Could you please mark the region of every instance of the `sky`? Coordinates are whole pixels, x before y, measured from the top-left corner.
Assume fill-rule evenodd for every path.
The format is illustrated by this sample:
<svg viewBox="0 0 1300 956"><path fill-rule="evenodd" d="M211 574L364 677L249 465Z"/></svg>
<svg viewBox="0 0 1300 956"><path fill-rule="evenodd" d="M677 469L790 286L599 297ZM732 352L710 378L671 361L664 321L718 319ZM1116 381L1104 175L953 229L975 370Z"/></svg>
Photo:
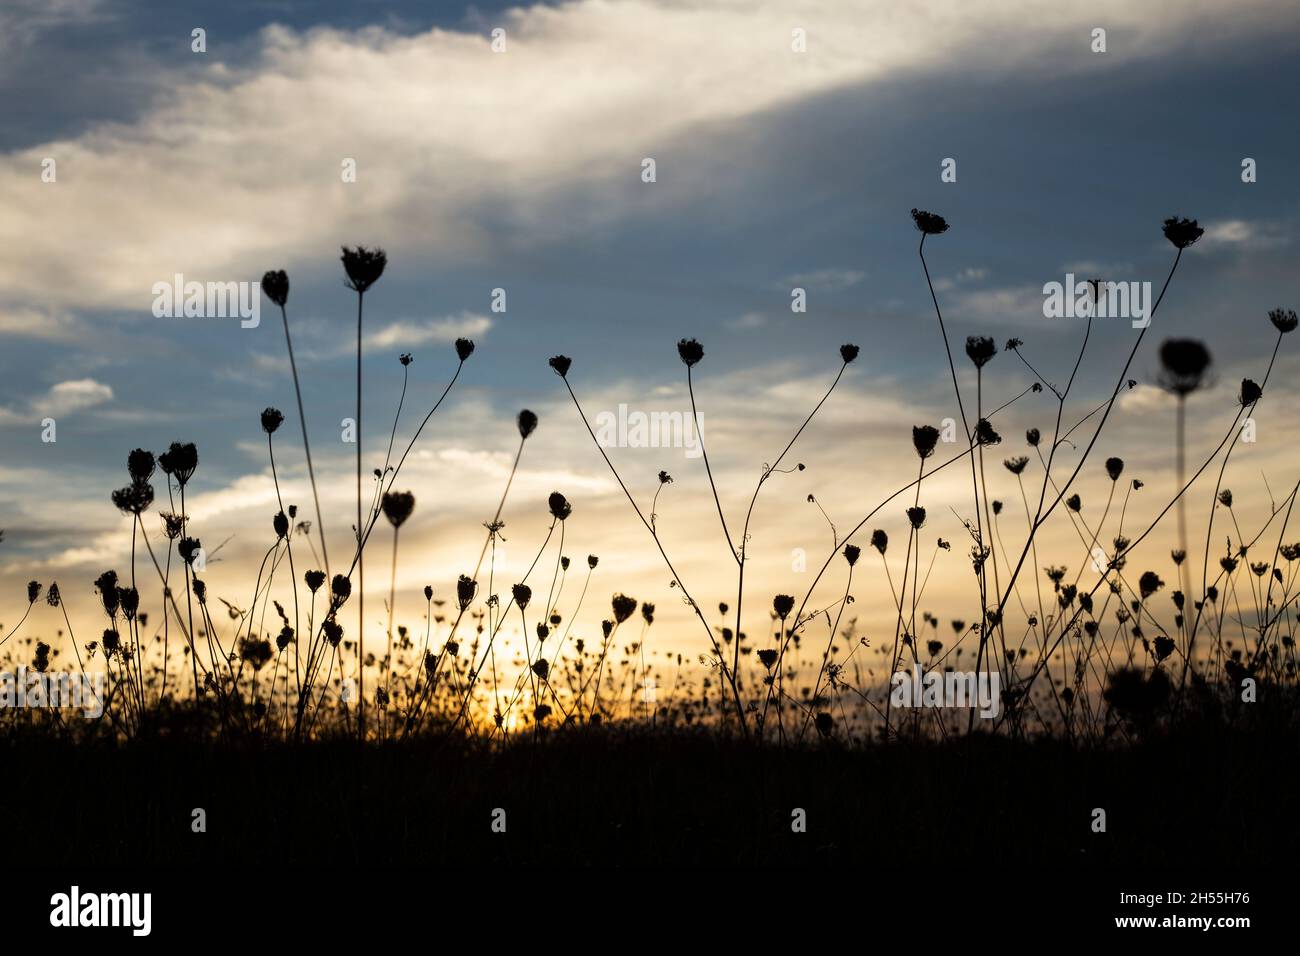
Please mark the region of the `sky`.
<svg viewBox="0 0 1300 956"><path fill-rule="evenodd" d="M1300 305L1296 269L1300 164L1294 110L1300 28L1294 4L1269 2L785 2L781 0L606 0L545 4L243 2L151 4L118 0L9 0L0 11L0 586L0 624L22 616L27 580L59 581L74 621L94 622L94 577L130 562L130 522L111 506L130 449L193 440L201 455L188 510L213 557L210 587L246 607L277 503L258 413L274 405L289 417L275 439L280 487L312 518L283 328L267 301L256 329L229 318L155 317L155 282L255 281L269 268L289 271L289 310L329 541L342 554L354 507L354 446L341 441L343 419L354 414L355 296L343 287L340 245L382 245L390 266L366 299L362 436L367 468L381 464L404 379L398 355L413 353L398 439L401 448L455 369L454 338L469 336L478 346L396 481L418 501L402 537L397 616L418 623L426 583L445 599L474 562L518 445L513 418L525 406L539 415L505 508L503 578L523 575L550 522L545 497L557 489L573 502L565 554L601 556L582 626L594 633L614 591L657 604L656 646L697 653L707 642L546 360L559 352L574 358L569 380L591 416L603 411L686 412L691 406L676 340L697 337L706 351L693 382L722 511L739 527L757 481L834 379L843 342L862 350L808 429L761 491L750 529L746 628L761 632L773 593L803 594L848 529L915 474L909 428L958 413L908 210L934 209L953 226L925 248L951 337L1022 338L1024 357L1055 385L1068 379L1085 323L1043 316L1043 285L1067 275L1162 284L1174 257L1159 228L1168 215L1197 217L1207 233L1185 256L1128 375L1132 380L1075 486L1094 525L1111 488L1100 461L1117 454L1146 486L1127 506L1125 532L1146 527L1173 494L1173 400L1155 387L1158 343L1169 336L1203 338L1215 356L1211 385L1189 399L1189 461L1205 457L1231 423L1241 377L1261 379L1276 337L1266 312ZM674 476L655 504L663 547L702 607L735 601L735 571L702 462L679 449L621 447L606 451L647 513L662 469ZM1295 343L1285 340L1257 415L1257 442L1239 443L1225 477L1243 530L1259 525L1298 480ZM968 479L953 468L925 484L925 554L935 557L923 604L942 617L971 618ZM1048 392L1024 396L996 419L1004 441L988 458L990 492L1007 500L1006 548L1018 553L1025 519L1002 458L1026 453L1025 428L1051 429L1057 404ZM1063 417L1071 424L1108 396L1138 332L1125 319L1097 319ZM877 560L855 580L853 613L873 636L892 626L888 585ZM984 371L985 398L999 406L1035 381L1025 365L1004 351ZM1062 508L1042 531L1043 547L1079 569L1080 537ZM384 527L366 582L381 634L390 540ZM901 499L870 521L897 541L908 538ZM1192 488L1193 538L1202 535L1213 485ZM1168 521L1149 541L1150 566L1168 569ZM846 585L839 564L809 606L838 601ZM963 401L975 402L975 369L958 354ZM31 633L49 637L62 619L42 609ZM805 289L807 311L791 311L791 289ZM1036 490L1043 472L1035 460L1024 475ZM1255 160L1256 181L1242 182L1243 159ZM956 181L942 181L944 159L956 160Z"/></svg>

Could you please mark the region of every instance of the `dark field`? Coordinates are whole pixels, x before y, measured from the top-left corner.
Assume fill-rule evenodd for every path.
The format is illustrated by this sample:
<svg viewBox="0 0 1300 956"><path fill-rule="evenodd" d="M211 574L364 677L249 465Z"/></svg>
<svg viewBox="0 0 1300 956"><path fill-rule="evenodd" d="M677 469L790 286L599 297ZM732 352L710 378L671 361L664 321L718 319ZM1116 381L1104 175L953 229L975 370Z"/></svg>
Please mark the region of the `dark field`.
<svg viewBox="0 0 1300 956"><path fill-rule="evenodd" d="M830 744L783 750L704 733L585 728L493 747L430 738L361 749L352 740L226 745L163 738L90 746L13 735L3 743L7 777L0 812L8 822L5 856L53 865L419 865L892 864L969 861L976 868L1276 865L1293 862L1300 842L1290 817L1297 800L1298 745L1293 734L1198 728L1116 749L1080 749L1047 739L1029 744L978 735L942 743L910 743L849 749ZM207 833L191 832L191 811L207 810ZM807 811L807 833L791 832L794 808ZM506 833L491 832L493 808L506 810ZM1092 811L1106 809L1107 833L1092 832Z"/></svg>

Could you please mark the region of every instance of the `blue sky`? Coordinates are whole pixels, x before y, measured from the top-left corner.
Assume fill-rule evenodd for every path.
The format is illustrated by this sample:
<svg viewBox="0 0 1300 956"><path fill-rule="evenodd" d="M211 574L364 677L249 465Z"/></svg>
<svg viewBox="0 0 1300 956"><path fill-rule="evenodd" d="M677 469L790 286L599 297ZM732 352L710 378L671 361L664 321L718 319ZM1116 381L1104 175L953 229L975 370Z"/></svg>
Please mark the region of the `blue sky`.
<svg viewBox="0 0 1300 956"><path fill-rule="evenodd" d="M231 559L259 550L269 482L257 412L294 403L277 315L249 331L228 320L153 319L150 285L179 271L199 280L255 279L267 268L286 268L312 432L335 505L346 516L350 447L337 442L338 420L351 413L353 308L337 259L341 243L387 247L391 267L368 301L366 446L384 444L401 382L398 353L415 353L404 435L452 370L451 338L469 333L480 347L410 473L427 545L403 589L455 578L502 482L516 410L532 406L543 418L517 494L519 541L545 523L525 505L560 484L593 519L584 548L621 556L608 585L652 595L667 585L544 360L559 351L575 357L574 383L591 407L685 408L675 340L694 335L706 345L698 395L729 508L742 508L758 472L834 374L839 344L856 341L864 352L807 450L811 471L775 492L766 530L776 557L758 580L777 588L793 541L830 545L803 498L814 491L849 525L908 463L906 427L956 411L907 211L915 205L944 213L954 228L926 246L953 335L1019 336L1048 378L1067 374L1081 325L1041 316L1041 285L1068 272L1159 283L1172 260L1158 225L1168 215L1198 216L1208 233L1186 257L1131 377L1152 382L1159 338L1193 334L1211 344L1222 394L1260 367L1272 344L1267 309L1296 306L1300 163L1293 104L1300 25L1285 4L1119 3L934 2L901 13L884 3L619 2L508 8L501 4L276 3L166 4L71 0L8 5L0 80L0 192L6 265L0 267L0 528L0 583L17 595L28 576L90 580L120 550L126 525L107 502L131 447L198 442L211 539L230 539ZM646 490L659 467L674 470L681 539L701 579L712 581L716 555L696 554L696 528L710 520L696 461L624 448L617 458ZM1140 388L1116 418L1113 450L1167 468L1168 405ZM1075 395L1080 410L1107 392L1136 332L1114 320L1098 329ZM1242 480L1291 484L1290 412L1279 403ZM1021 365L1000 355L988 380L1001 401L1029 384ZM291 483L301 478L292 418L282 454ZM1049 417L1042 403L1008 425L1009 436ZM790 313L791 286L808 288L808 314ZM60 422L55 446L38 440L46 413ZM358 182L340 182L340 158L358 159ZM58 160L58 183L40 183L41 158ZM190 53L189 31L207 29L207 54ZM1240 182L1242 157L1258 161L1258 183ZM957 183L939 182L942 158L957 159ZM505 54L487 48L494 26L508 30ZM1092 27L1107 28L1107 52L1089 50ZM791 53L790 29L803 26L809 51ZM488 296L505 287L509 312L492 314ZM656 159L657 183L640 181L645 156Z"/></svg>

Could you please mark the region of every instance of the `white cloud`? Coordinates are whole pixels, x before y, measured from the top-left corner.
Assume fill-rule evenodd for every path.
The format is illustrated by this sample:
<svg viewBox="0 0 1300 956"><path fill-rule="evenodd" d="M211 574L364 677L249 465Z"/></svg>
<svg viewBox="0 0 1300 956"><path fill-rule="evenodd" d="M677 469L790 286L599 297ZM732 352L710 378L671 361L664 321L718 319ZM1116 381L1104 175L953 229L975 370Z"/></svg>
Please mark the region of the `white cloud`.
<svg viewBox="0 0 1300 956"><path fill-rule="evenodd" d="M784 287L801 287L813 291L832 292L843 291L859 283L866 274L860 271L843 269L822 269L790 276L783 283Z"/></svg>
<svg viewBox="0 0 1300 956"><path fill-rule="evenodd" d="M459 315L429 320L401 320L378 329L366 336L366 347L384 348L393 347L412 347L431 343L440 344L451 343L462 337L473 338L485 334L493 323L490 318L463 310Z"/></svg>
<svg viewBox="0 0 1300 956"><path fill-rule="evenodd" d="M46 417L57 418L104 404L113 400L113 389L109 386L88 378L57 383L43 395L30 401L23 410L10 407L0 407L0 425L34 424Z"/></svg>
<svg viewBox="0 0 1300 956"><path fill-rule="evenodd" d="M437 29L407 37L374 26L360 31L264 29L258 54L232 67L214 55L204 78L161 87L155 105L132 123L99 126L71 139L38 145L0 157L0 243L7 251L0 270L6 300L62 308L148 309L152 284L177 272L212 278L256 276L270 264L324 261L340 241L382 241L398 251L393 269L432 255L446 262L483 259L498 235L523 245L550 241L563 232L585 235L643 201L644 192L631 190L645 155L659 158L658 208L691 202L711 184L672 169L672 144L706 125L753 118L780 106L910 70L1039 67L1056 38L1102 21L1125 35L1125 55L1146 55L1213 21L1217 36L1255 26L1287 5L1263 0L1225 10L1210 0L1101 0L1073 13L1052 0L991 0L978 6L950 0L907 5L810 0L795 19L808 31L808 53L790 52L791 11L783 0L730 0L705 4L676 0L582 1L511 9L499 17L509 36L508 53L492 54L487 36ZM40 182L40 159L58 160L58 183ZM358 182L341 183L340 162L357 161ZM490 229L476 218L484 207L494 210ZM1020 43L987 42L1013 33Z"/></svg>

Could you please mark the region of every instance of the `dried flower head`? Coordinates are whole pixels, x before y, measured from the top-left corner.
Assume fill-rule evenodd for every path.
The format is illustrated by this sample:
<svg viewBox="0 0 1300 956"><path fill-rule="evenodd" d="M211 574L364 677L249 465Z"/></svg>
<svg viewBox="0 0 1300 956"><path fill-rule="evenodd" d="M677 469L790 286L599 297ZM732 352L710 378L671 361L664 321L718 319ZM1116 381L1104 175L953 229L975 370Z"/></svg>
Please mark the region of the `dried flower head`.
<svg viewBox="0 0 1300 956"><path fill-rule="evenodd" d="M1262 395L1262 387L1251 379L1247 378L1242 380L1239 396L1239 401L1242 406L1250 406L1258 402Z"/></svg>
<svg viewBox="0 0 1300 956"><path fill-rule="evenodd" d="M1295 310L1285 310L1280 308L1272 310L1268 313L1269 320L1280 333L1285 334L1292 332L1300 325L1300 321Z"/></svg>
<svg viewBox="0 0 1300 956"><path fill-rule="evenodd" d="M843 361L846 365L852 362L858 357L860 351L859 347L853 344L845 344L840 347L840 354Z"/></svg>
<svg viewBox="0 0 1300 956"><path fill-rule="evenodd" d="M467 609L474 599L477 591L477 582L462 574L458 577L457 586L457 597L458 605L461 611Z"/></svg>
<svg viewBox="0 0 1300 956"><path fill-rule="evenodd" d="M535 413L528 409L523 409L518 413L517 420L517 426L521 439L526 439L536 430L538 423L538 417Z"/></svg>
<svg viewBox="0 0 1300 956"><path fill-rule="evenodd" d="M861 550L857 545L847 544L843 550L843 554L850 567L854 566L860 557Z"/></svg>
<svg viewBox="0 0 1300 956"><path fill-rule="evenodd" d="M922 460L929 458L934 452L940 436L939 430L931 425L913 426L912 435L914 448Z"/></svg>
<svg viewBox="0 0 1300 956"><path fill-rule="evenodd" d="M1163 233L1167 240L1180 250L1187 248L1200 239L1204 232L1196 220L1176 217L1170 217L1163 222Z"/></svg>
<svg viewBox="0 0 1300 956"><path fill-rule="evenodd" d="M557 355L550 358L548 363L555 372L562 377L566 377L572 363L571 358L563 355Z"/></svg>
<svg viewBox="0 0 1300 956"><path fill-rule="evenodd" d="M1124 469L1124 462L1121 458L1115 457L1110 457L1105 462L1105 468L1108 475L1112 481L1117 481Z"/></svg>
<svg viewBox="0 0 1300 956"><path fill-rule="evenodd" d="M413 494L409 492L387 492L382 496L381 508L386 518L394 528L399 528L411 515L415 506L415 499Z"/></svg>
<svg viewBox="0 0 1300 956"><path fill-rule="evenodd" d="M138 484L147 483L154 474L156 462L152 452L137 448L129 453L127 465L129 475L133 483Z"/></svg>
<svg viewBox="0 0 1300 956"><path fill-rule="evenodd" d="M794 608L795 598L789 595L779 594L773 598L773 608L778 618L784 619L787 618Z"/></svg>
<svg viewBox="0 0 1300 956"><path fill-rule="evenodd" d="M885 554L888 543L888 537L886 531L877 529L872 532L870 543L881 555Z"/></svg>
<svg viewBox="0 0 1300 956"><path fill-rule="evenodd" d="M1184 397L1201 387L1207 370L1211 363L1210 353L1202 341L1191 339L1168 339L1160 346L1159 355L1162 366L1159 378L1162 387L1180 397Z"/></svg>
<svg viewBox="0 0 1300 956"><path fill-rule="evenodd" d="M383 275L387 262L386 253L381 249L369 249L359 246L354 249L343 247L341 257L347 277L347 287L363 295Z"/></svg>
<svg viewBox="0 0 1300 956"><path fill-rule="evenodd" d="M702 346L696 339L682 339L677 344L678 354L684 364L691 368L702 360L704 354Z"/></svg>
<svg viewBox="0 0 1300 956"><path fill-rule="evenodd" d="M616 623L620 624L628 619L637 610L637 601L633 598L621 593L613 595L611 604Z"/></svg>
<svg viewBox="0 0 1300 956"><path fill-rule="evenodd" d="M180 486L184 487L193 475L197 468L198 460L197 447L192 443L172 442L167 451L160 454L157 460L159 466L165 473L174 477Z"/></svg>
<svg viewBox="0 0 1300 956"><path fill-rule="evenodd" d="M926 235L937 235L946 232L950 226L943 216L914 208L911 211L911 216L917 229Z"/></svg>
<svg viewBox="0 0 1300 956"><path fill-rule="evenodd" d="M326 577L326 572L319 570L309 570L304 573L304 580L312 594L316 593L324 584Z"/></svg>
<svg viewBox="0 0 1300 956"><path fill-rule="evenodd" d="M550 512L557 520L562 521L566 520L572 513L572 506L562 494L557 491L551 493L548 497L548 507Z"/></svg>
<svg viewBox="0 0 1300 956"><path fill-rule="evenodd" d="M475 343L471 340L462 337L455 340L454 345L459 361L463 363L471 356L475 349Z"/></svg>
<svg viewBox="0 0 1300 956"><path fill-rule="evenodd" d="M512 586L512 596L516 604L522 609L526 609L531 597L532 592L530 587L525 584L520 583Z"/></svg>
<svg viewBox="0 0 1300 956"><path fill-rule="evenodd" d="M284 270L265 272L261 282L261 288L264 294L275 304L282 307L286 305L289 292L289 278Z"/></svg>
<svg viewBox="0 0 1300 956"><path fill-rule="evenodd" d="M997 353L997 347L993 339L988 336L968 336L966 340L966 353L977 368L981 368L991 360Z"/></svg>
<svg viewBox="0 0 1300 956"><path fill-rule="evenodd" d="M1003 463L1005 468L1014 475L1021 475L1029 462L1028 456L1016 456L1005 460Z"/></svg>

